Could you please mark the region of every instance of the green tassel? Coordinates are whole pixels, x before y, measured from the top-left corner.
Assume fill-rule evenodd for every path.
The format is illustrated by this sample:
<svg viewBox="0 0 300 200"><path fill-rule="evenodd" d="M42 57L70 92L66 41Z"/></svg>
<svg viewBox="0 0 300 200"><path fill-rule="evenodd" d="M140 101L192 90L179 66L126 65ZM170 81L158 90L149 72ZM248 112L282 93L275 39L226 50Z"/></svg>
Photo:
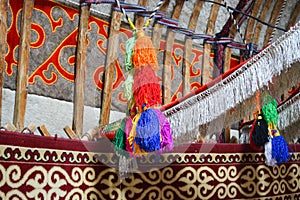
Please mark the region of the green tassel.
<svg viewBox="0 0 300 200"><path fill-rule="evenodd" d="M128 76L125 81L122 85L124 94L124 96L128 101L132 101L133 97L132 91L132 87L134 80L133 76L134 72L134 69L130 71L128 75Z"/></svg>
<svg viewBox="0 0 300 200"><path fill-rule="evenodd" d="M126 125L126 120L125 117L122 121L120 126L115 135L114 140L113 138L113 143L115 147L118 151L123 150L125 151L126 149L125 143L126 139L125 127Z"/></svg>
<svg viewBox="0 0 300 200"><path fill-rule="evenodd" d="M125 46L126 51L125 58L125 71L129 71L134 68L132 61L132 59L133 51L136 40L136 33L134 32L132 37L126 41Z"/></svg>
<svg viewBox="0 0 300 200"><path fill-rule="evenodd" d="M272 101L271 101L262 107L262 111L264 119L266 120L267 124L272 124L272 123L276 125L277 125L278 117L277 107L277 103L275 99Z"/></svg>

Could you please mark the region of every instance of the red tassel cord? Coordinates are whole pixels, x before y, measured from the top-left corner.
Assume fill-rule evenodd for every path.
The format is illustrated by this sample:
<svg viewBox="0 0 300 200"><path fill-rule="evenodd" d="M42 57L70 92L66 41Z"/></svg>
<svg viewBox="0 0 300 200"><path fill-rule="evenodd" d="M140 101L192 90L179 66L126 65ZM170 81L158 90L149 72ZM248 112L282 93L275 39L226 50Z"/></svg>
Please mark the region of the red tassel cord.
<svg viewBox="0 0 300 200"><path fill-rule="evenodd" d="M154 71L149 65L144 66L146 67L142 67L136 70L135 69L133 88L133 95L135 102L136 106L138 107L140 111L142 110L142 106L145 105L148 107L151 107L161 105L161 89L159 84L159 80Z"/></svg>

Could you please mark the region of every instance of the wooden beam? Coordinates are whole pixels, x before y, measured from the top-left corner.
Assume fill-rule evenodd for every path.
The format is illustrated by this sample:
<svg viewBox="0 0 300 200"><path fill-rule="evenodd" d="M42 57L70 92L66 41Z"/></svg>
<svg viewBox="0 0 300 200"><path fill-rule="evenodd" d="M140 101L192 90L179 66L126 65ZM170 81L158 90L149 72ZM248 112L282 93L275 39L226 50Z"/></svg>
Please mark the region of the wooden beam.
<svg viewBox="0 0 300 200"><path fill-rule="evenodd" d="M267 16L270 10L270 9L272 2L273 1L266 1L264 5L263 6L260 17L259 17L261 21L266 21ZM258 44L259 42L261 32L263 24L261 23L257 23L254 34L254 44Z"/></svg>
<svg viewBox="0 0 300 200"><path fill-rule="evenodd" d="M0 0L0 31L1 35L0 40L0 124L1 126L2 118L1 120L2 112L2 93L4 81L5 65L6 44L7 32L7 26L8 8L8 0Z"/></svg>
<svg viewBox="0 0 300 200"><path fill-rule="evenodd" d="M23 129L24 125L26 106L27 92L28 80L28 73L30 61L30 43L31 25L31 21L34 4L34 0L24 0L23 5L21 24L20 41L19 51L18 66L17 82L15 98L14 117L13 121L15 125L19 131Z"/></svg>
<svg viewBox="0 0 300 200"><path fill-rule="evenodd" d="M90 6L81 6L79 30L78 29L77 49L76 58L75 81L74 103L73 106L73 117L72 128L77 136L80 138L82 134L83 130L83 125L84 103L85 85L86 63L87 40L88 22L90 10Z"/></svg>
<svg viewBox="0 0 300 200"><path fill-rule="evenodd" d="M144 25L144 17L142 16L136 15L135 24L135 25L137 29L141 29ZM148 0L139 0L138 3L138 5L146 7L147 5L148 7Z"/></svg>
<svg viewBox="0 0 300 200"><path fill-rule="evenodd" d="M299 16L300 10L300 5L299 0L297 4L296 2L296 4L289 20L287 27L287 29L290 29L290 27L294 26L296 22L297 18L298 14Z"/></svg>
<svg viewBox="0 0 300 200"><path fill-rule="evenodd" d="M193 46L192 45L192 38L187 36L185 38L184 54L183 59L183 70L182 68L183 74L183 96L187 95L190 91L191 86L190 85L190 76L191 58ZM189 23L188 28L191 30L195 30L200 12L201 9L204 3L205 2L201 0L197 0L195 3Z"/></svg>
<svg viewBox="0 0 300 200"><path fill-rule="evenodd" d="M50 132L48 131L45 125L42 125L37 128L39 132L40 132L42 136L51 136Z"/></svg>
<svg viewBox="0 0 300 200"><path fill-rule="evenodd" d="M253 32L254 26L256 21L253 19L251 17L248 21L248 23L246 27L246 31L245 38L247 42L252 42L253 40L252 35L253 37ZM254 3L251 15L255 17L257 17L262 3L262 0L256 0Z"/></svg>
<svg viewBox="0 0 300 200"><path fill-rule="evenodd" d="M269 21L270 24L275 24L278 17L283 4L284 4L284 0L277 0L276 4L275 4L272 12L271 17ZM267 45L271 37L274 30L274 28L268 27L266 31L264 43L264 46Z"/></svg>
<svg viewBox="0 0 300 200"><path fill-rule="evenodd" d="M172 55L173 47L176 33L173 31L169 31L167 35L166 46L164 57L163 78L163 103L166 104L171 102L171 71ZM184 1L182 0L176 0L176 5L173 12L172 17L174 20L178 20L182 10L184 3Z"/></svg>
<svg viewBox="0 0 300 200"><path fill-rule="evenodd" d="M155 23L154 28L153 26L152 39L153 46L154 48L157 52L158 53L160 47L160 43L162 34L162 27L164 26L158 23ZM167 12L167 9L169 5L170 1L171 0L165 0L161 6L159 10L159 11L163 12Z"/></svg>
<svg viewBox="0 0 300 200"><path fill-rule="evenodd" d="M104 87L102 95L102 102L100 118L100 125L103 126L108 124L109 122L110 114L110 110L112 98L113 81L114 77L114 69L116 64L119 41L119 36L118 36L120 28L122 13L116 11L112 11L112 17L109 36L107 51L106 58L105 68L104 81Z"/></svg>
<svg viewBox="0 0 300 200"><path fill-rule="evenodd" d="M79 139L77 133L76 135L74 131L73 133L73 129L72 131L71 127L67 126L63 128L65 129L64 130L67 135L70 139Z"/></svg>
<svg viewBox="0 0 300 200"><path fill-rule="evenodd" d="M214 70L213 69L210 65L210 61L211 45L209 44L204 43L203 59L202 64L202 83L203 85L211 81L212 77L210 71ZM208 19L207 29L206 30L206 34L214 34L215 24L220 6L216 4L213 4L211 9L210 16ZM214 0L216 1L214 2L221 3L222 0Z"/></svg>

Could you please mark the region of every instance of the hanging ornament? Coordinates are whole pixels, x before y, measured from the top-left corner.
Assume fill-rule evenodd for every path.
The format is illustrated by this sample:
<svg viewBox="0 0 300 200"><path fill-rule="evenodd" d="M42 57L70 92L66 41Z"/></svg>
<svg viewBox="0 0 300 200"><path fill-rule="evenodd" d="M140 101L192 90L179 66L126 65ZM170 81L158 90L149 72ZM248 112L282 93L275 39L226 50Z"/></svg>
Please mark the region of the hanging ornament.
<svg viewBox="0 0 300 200"><path fill-rule="evenodd" d="M269 141L268 126L261 113L259 113L257 117L257 118L252 125L252 128L250 134L250 143L252 146L252 148L254 144L257 147L262 147Z"/></svg>
<svg viewBox="0 0 300 200"><path fill-rule="evenodd" d="M278 164L282 163L283 162L287 162L291 157L288 151L288 147L286 142L284 138L280 134L279 130L277 128L278 115L277 108L277 104L276 100L273 100L263 106L262 110L263 114L263 117L266 121L268 125L268 132L271 138L272 144L272 158L275 159Z"/></svg>

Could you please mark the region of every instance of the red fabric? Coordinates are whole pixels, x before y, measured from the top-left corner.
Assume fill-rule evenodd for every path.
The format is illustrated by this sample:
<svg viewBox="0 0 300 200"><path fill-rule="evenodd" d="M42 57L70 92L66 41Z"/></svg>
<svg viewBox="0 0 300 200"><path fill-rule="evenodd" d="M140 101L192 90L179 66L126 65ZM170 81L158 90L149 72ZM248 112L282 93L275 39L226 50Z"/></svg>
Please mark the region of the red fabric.
<svg viewBox="0 0 300 200"><path fill-rule="evenodd" d="M115 169L118 165L118 158L111 147L111 143L106 140L95 142L85 142L81 141L0 131L0 199L38 199L65 199L91 199L227 199L258 199L262 198L283 199L300 199L299 188L300 145L289 145L294 153L292 160L275 168L265 166L262 151L255 153L250 145L230 144L210 144L188 143L175 147L174 151L167 154L157 154L146 159L142 158L137 159L138 170L146 173L136 173L120 182L119 172Z"/></svg>

